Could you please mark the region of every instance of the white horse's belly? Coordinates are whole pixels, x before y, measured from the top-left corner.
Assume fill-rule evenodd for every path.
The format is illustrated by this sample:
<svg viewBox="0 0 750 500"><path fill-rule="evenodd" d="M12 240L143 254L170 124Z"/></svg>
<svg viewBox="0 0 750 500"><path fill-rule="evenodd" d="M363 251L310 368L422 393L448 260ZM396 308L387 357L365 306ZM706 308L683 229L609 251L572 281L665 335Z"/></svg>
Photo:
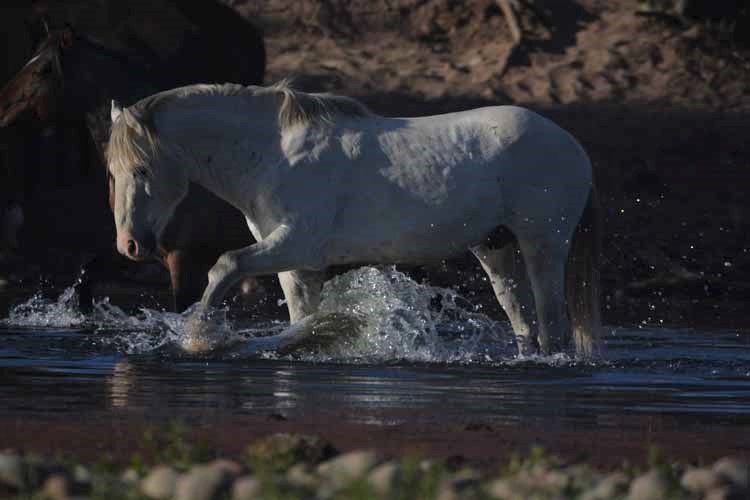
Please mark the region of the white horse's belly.
<svg viewBox="0 0 750 500"><path fill-rule="evenodd" d="M407 208L396 210L372 210L368 216L341 217L326 248L327 261L336 264L373 262L382 263L415 263L438 260L462 253L475 244L503 222L502 206L498 195L497 202L491 206L479 207L473 205L465 206L447 203L439 207L431 207L416 203ZM351 216L357 211L348 211Z"/></svg>

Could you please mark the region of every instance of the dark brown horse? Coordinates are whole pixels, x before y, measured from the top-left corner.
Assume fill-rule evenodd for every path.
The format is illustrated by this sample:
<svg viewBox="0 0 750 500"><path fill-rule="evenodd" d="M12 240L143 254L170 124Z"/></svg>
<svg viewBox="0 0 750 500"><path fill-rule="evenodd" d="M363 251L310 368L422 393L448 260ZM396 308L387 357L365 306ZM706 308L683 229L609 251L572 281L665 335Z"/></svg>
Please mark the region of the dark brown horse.
<svg viewBox="0 0 750 500"><path fill-rule="evenodd" d="M150 94L172 87L188 78L184 71L170 80L170 75L160 76L144 62L107 48L87 37L76 33L69 27L48 32L33 57L0 92L0 126L4 127L26 118L43 130L61 121L69 122L83 116L100 158L108 137L110 104L113 99L128 105ZM160 240L155 243L161 261L170 273L176 311L181 311L199 299L207 281L207 272L221 254L228 250L245 246L252 240L243 216L235 209L198 186L191 185L189 194L178 208ZM248 73L254 79L242 83L257 84L263 73L265 58L262 38L255 32L256 46L245 47L245 54L257 67ZM93 278L111 264L111 258L101 255L89 264L88 276ZM226 75L198 74L192 76L195 81L215 82ZM96 169L104 190L106 168ZM103 229L112 234L112 227Z"/></svg>

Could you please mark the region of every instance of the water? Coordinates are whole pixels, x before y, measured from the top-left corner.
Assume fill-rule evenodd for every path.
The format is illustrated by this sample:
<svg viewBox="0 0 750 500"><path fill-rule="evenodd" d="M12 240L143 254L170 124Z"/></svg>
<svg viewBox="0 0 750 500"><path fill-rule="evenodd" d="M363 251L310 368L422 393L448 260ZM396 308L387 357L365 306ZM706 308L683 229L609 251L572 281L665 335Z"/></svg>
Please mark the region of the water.
<svg viewBox="0 0 750 500"><path fill-rule="evenodd" d="M721 425L750 425L750 335L742 331L704 331L658 327L607 328L602 359L583 363L564 355L519 359L508 324L489 319L451 290L420 285L391 269L366 268L345 274L326 284L321 313L297 328L269 319L228 319L220 314L215 319L214 353L193 355L184 353L186 316L143 309L131 315L103 299L89 316L78 313L71 290L54 300L35 296L12 310L0 327L0 417L51 418L85 415L116 416L147 415L152 419L186 418L207 421L252 415L278 415L289 420L334 415L339 421L382 426L436 423L507 425L534 422L550 429L582 429L613 430L642 425L643 417L669 418L679 426L715 431ZM290 340L302 336L309 340L301 343Z"/></svg>

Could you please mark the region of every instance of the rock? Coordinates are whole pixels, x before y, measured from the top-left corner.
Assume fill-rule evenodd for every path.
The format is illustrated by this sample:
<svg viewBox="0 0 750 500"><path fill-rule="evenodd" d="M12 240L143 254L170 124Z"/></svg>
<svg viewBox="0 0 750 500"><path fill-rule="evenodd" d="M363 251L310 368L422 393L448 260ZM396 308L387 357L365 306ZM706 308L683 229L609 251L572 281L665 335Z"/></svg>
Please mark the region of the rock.
<svg viewBox="0 0 750 500"><path fill-rule="evenodd" d="M421 459L419 463L419 468L422 472L426 472L430 470L431 468L435 466L435 461L431 459Z"/></svg>
<svg viewBox="0 0 750 500"><path fill-rule="evenodd" d="M133 468L127 468L120 476L120 480L125 484L131 486L136 484L139 480L139 476L137 471Z"/></svg>
<svg viewBox="0 0 750 500"><path fill-rule="evenodd" d="M207 465L210 467L216 468L224 472L232 478L237 478L242 474L243 470L243 466L236 462L232 460L226 459L215 459Z"/></svg>
<svg viewBox="0 0 750 500"><path fill-rule="evenodd" d="M482 477L478 471L468 468L464 468L456 473L451 479L451 481L458 490L461 491L467 488L477 485L481 481Z"/></svg>
<svg viewBox="0 0 750 500"><path fill-rule="evenodd" d="M91 473L88 468L84 467L85 466L79 464L74 467L73 472L73 477L75 482L85 484L87 485L91 483Z"/></svg>
<svg viewBox="0 0 750 500"><path fill-rule="evenodd" d="M309 466L303 463L299 463L292 466L286 473L286 478L289 483L294 486L311 489L316 488L319 482L318 478L313 474Z"/></svg>
<svg viewBox="0 0 750 500"><path fill-rule="evenodd" d="M399 470L397 464L394 462L390 461L379 465L376 467L368 474L367 481L379 495L384 496L390 491L394 484Z"/></svg>
<svg viewBox="0 0 750 500"><path fill-rule="evenodd" d="M43 495L50 500L65 500L71 497L73 487L70 479L63 474L52 474L46 479L42 488Z"/></svg>
<svg viewBox="0 0 750 500"><path fill-rule="evenodd" d="M252 461L257 461L281 469L285 469L293 464L301 462L316 464L332 456L336 452L331 444L316 436L279 433L253 443L247 448L246 453Z"/></svg>
<svg viewBox="0 0 750 500"><path fill-rule="evenodd" d="M717 461L712 467L713 471L730 481L734 487L744 490L750 489L750 464L726 457Z"/></svg>
<svg viewBox="0 0 750 500"><path fill-rule="evenodd" d="M178 472L171 467L166 465L158 465L152 469L140 483L140 491L145 495L151 498L158 499L164 499L171 498L175 491L176 484L179 476Z"/></svg>
<svg viewBox="0 0 750 500"><path fill-rule="evenodd" d="M604 477L590 490L584 493L581 498L583 500L606 500L621 497L627 492L629 482L627 478L623 473L615 472Z"/></svg>
<svg viewBox="0 0 750 500"><path fill-rule="evenodd" d="M714 488L722 486L725 483L722 477L716 472L710 469L702 468L691 468L684 473L680 481L683 488L694 493L704 493Z"/></svg>
<svg viewBox="0 0 750 500"><path fill-rule="evenodd" d="M558 492L564 489L570 481L568 474L561 470L542 465L535 465L531 470L527 480L530 486L537 488L540 488L546 491Z"/></svg>
<svg viewBox="0 0 750 500"><path fill-rule="evenodd" d="M516 482L510 479L498 479L489 482L484 488L486 492L490 497L506 500L523 500L530 496L525 493L527 493L526 488L522 487Z"/></svg>
<svg viewBox="0 0 750 500"><path fill-rule="evenodd" d="M196 465L191 468L190 471L180 476L176 482L174 500L210 500L218 497L229 488L231 474L222 467L207 465Z"/></svg>
<svg viewBox="0 0 750 500"><path fill-rule="evenodd" d="M377 458L375 453L371 451L353 451L339 456L318 466L318 473L325 477L331 484L335 488L340 487L353 480L363 477L377 462Z"/></svg>
<svg viewBox="0 0 750 500"><path fill-rule="evenodd" d="M25 484L24 475L24 468L22 460L19 455L12 453L0 453L0 484L19 490L23 488Z"/></svg>
<svg viewBox="0 0 750 500"><path fill-rule="evenodd" d="M669 485L663 474L656 470L652 470L647 473L640 476L634 480L631 484L628 497L629 500L662 500L667 497L669 489Z"/></svg>
<svg viewBox="0 0 750 500"><path fill-rule="evenodd" d="M464 469L441 480L437 487L436 500L455 500L467 497L467 491L473 490L477 489L482 476L476 471L469 469ZM469 498L476 495L469 494Z"/></svg>
<svg viewBox="0 0 750 500"><path fill-rule="evenodd" d="M460 497L459 492L454 482L450 480L442 480L438 486L436 496L435 495L436 500L458 500Z"/></svg>
<svg viewBox="0 0 750 500"><path fill-rule="evenodd" d="M732 486L720 486L711 489L702 496L703 500L747 500L748 496L732 490Z"/></svg>
<svg viewBox="0 0 750 500"><path fill-rule="evenodd" d="M251 476L243 476L235 481L232 487L232 492L231 496L232 500L254 500L261 497L260 495L262 488L260 481Z"/></svg>

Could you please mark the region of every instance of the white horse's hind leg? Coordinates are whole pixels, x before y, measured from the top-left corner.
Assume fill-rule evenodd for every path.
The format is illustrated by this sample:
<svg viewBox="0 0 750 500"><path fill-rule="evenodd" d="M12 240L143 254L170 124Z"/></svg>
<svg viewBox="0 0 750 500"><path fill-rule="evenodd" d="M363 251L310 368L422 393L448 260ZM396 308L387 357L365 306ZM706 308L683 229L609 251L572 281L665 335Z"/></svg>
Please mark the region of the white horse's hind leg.
<svg viewBox="0 0 750 500"><path fill-rule="evenodd" d="M325 277L325 272L313 271L290 271L277 274L286 300L290 318L290 323L295 323L304 317L317 311L320 301L321 290Z"/></svg>
<svg viewBox="0 0 750 500"><path fill-rule="evenodd" d="M569 346L571 328L565 305L565 268L568 251L568 244L558 240L552 241L532 241L519 236L519 243L533 291L538 323L538 336L541 352L547 354L564 351Z"/></svg>
<svg viewBox="0 0 750 500"><path fill-rule="evenodd" d="M489 278L498 301L508 316L514 331L520 354L534 354L537 350L537 329L533 295L531 286L517 242L514 241L497 250L482 244L471 248L472 253L477 257Z"/></svg>

